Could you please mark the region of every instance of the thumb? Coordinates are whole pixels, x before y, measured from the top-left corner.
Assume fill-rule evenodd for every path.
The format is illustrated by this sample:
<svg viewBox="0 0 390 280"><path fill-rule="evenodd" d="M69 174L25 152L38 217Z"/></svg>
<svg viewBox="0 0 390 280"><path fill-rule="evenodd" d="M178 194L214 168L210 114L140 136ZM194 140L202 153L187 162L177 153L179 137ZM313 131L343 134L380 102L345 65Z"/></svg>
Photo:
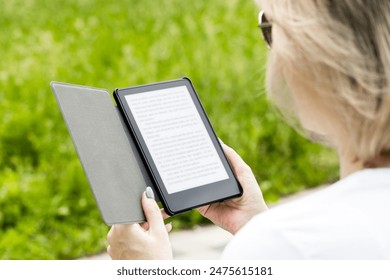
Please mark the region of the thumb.
<svg viewBox="0 0 390 280"><path fill-rule="evenodd" d="M166 232L165 224L164 223L160 208L158 206L154 198L154 193L151 187L148 186L142 196L142 205L145 216L147 221L149 225L149 230L153 233L161 231Z"/></svg>

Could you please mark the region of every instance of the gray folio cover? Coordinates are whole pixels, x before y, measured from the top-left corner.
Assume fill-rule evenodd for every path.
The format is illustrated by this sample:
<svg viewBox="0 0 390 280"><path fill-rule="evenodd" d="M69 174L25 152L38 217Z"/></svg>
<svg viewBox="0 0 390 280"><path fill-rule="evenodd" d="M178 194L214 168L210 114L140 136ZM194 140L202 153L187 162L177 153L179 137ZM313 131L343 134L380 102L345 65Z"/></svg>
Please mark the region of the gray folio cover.
<svg viewBox="0 0 390 280"><path fill-rule="evenodd" d="M117 107L113 103L112 97L106 90L62 83L52 82L51 86L69 131L103 219L107 225L146 221L141 206L141 196L147 185L152 186L151 182L140 156Z"/></svg>

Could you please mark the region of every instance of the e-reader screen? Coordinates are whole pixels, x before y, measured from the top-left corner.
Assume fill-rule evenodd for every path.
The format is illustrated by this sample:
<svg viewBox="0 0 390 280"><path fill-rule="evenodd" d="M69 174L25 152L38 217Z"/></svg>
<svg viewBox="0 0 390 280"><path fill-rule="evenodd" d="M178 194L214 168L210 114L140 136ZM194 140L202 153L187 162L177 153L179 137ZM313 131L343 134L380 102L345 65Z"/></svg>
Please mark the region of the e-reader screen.
<svg viewBox="0 0 390 280"><path fill-rule="evenodd" d="M132 113L151 155L160 174L162 180L168 193L173 193L228 179L228 175L214 146L186 86L180 86L178 87L149 91L142 94L134 94L125 96L126 101Z"/></svg>
<svg viewBox="0 0 390 280"><path fill-rule="evenodd" d="M223 152L219 142L191 83L187 78L173 81L115 90L114 96L128 124L134 138L144 159L145 163L156 186L159 191L160 199L169 213L173 214L215 201L220 201L224 199L241 195L242 190Z"/></svg>

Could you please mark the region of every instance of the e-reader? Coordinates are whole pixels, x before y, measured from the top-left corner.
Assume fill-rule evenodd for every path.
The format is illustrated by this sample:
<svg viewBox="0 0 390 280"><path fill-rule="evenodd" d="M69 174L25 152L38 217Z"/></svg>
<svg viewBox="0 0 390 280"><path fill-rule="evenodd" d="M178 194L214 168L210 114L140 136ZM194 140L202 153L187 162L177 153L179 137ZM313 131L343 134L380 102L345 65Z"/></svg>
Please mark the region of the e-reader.
<svg viewBox="0 0 390 280"><path fill-rule="evenodd" d="M170 216L204 205L236 197L242 195L242 188L236 178L213 129L191 81L187 78L114 90L114 97L139 151L154 187L165 210Z"/></svg>
<svg viewBox="0 0 390 280"><path fill-rule="evenodd" d="M106 225L141 222L146 220L141 205L141 196L145 189L151 182L142 160L118 109L114 106L112 97L106 90L89 87L56 82L52 82L51 86L69 131L103 219Z"/></svg>

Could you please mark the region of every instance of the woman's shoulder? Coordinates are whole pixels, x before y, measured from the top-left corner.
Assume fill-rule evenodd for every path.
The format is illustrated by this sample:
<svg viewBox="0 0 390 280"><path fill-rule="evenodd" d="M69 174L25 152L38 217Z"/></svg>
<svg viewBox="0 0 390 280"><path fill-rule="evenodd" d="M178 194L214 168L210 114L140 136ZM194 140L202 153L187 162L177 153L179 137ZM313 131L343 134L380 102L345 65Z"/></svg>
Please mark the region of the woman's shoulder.
<svg viewBox="0 0 390 280"><path fill-rule="evenodd" d="M256 216L238 233L225 250L223 257L227 258L282 259L329 259L390 258L390 225L386 216L390 211L390 169L383 168L359 171L328 187L310 195L276 207L266 212Z"/></svg>

